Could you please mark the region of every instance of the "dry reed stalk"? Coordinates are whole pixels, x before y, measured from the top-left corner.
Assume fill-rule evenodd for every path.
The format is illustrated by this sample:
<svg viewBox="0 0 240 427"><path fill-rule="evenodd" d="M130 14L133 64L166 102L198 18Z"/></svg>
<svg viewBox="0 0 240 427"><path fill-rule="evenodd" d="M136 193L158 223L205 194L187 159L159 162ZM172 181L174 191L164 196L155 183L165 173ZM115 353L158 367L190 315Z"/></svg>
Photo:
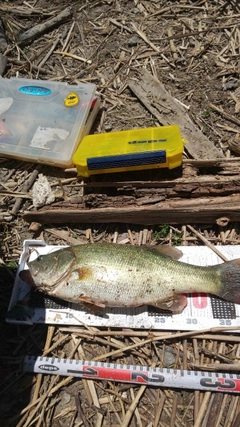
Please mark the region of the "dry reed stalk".
<svg viewBox="0 0 240 427"><path fill-rule="evenodd" d="M240 123L240 120L239 120L235 117L225 112L221 109L215 105L211 103L209 103L209 107L223 116L228 120L238 125L239 127Z"/></svg>
<svg viewBox="0 0 240 427"><path fill-rule="evenodd" d="M124 417L122 422L121 427L128 427L134 412L142 396L146 389L146 387L145 385L141 385L135 397L127 411L125 417Z"/></svg>
<svg viewBox="0 0 240 427"><path fill-rule="evenodd" d="M114 407L114 403L111 398L113 396L109 396L108 394L108 400L111 407L117 419L118 419L119 424L120 426L122 421L121 419L115 406ZM123 416L125 414L124 410L123 412ZM122 409L124 409L123 406ZM121 400L120 401L122 404Z"/></svg>
<svg viewBox="0 0 240 427"><path fill-rule="evenodd" d="M169 407L164 406L164 408L163 409L166 414L171 421L172 413L172 405L173 404L169 405ZM179 421L179 417L175 418L175 426L173 427L181 427L181 425ZM170 401L172 404L171 400Z"/></svg>
<svg viewBox="0 0 240 427"><path fill-rule="evenodd" d="M154 416L154 420L153 427L158 427L159 422L163 408L163 407L166 397L160 390L157 390L156 407Z"/></svg>
<svg viewBox="0 0 240 427"><path fill-rule="evenodd" d="M54 54L57 54L65 56L70 57L77 60L81 62L86 62L84 63L91 64L92 62L92 61L87 59L74 54L72 54L66 51L62 51L56 50L55 49Z"/></svg>
<svg viewBox="0 0 240 427"><path fill-rule="evenodd" d="M215 340L219 341L220 340L225 340L227 342L239 342L240 340L238 335L234 336L235 335L225 335L215 334L217 335L209 334L204 334L202 335L203 336L199 335L194 336L198 339Z"/></svg>
<svg viewBox="0 0 240 427"><path fill-rule="evenodd" d="M184 423L185 421L185 419L189 411L193 412L193 415L191 415L191 412L189 416L192 421L193 419L193 423L195 419L194 416L195 416L194 412L195 406L194 407L195 403L195 391L191 396L189 400L189 402L184 412L184 414L181 419L181 422ZM191 404L194 402L194 405Z"/></svg>
<svg viewBox="0 0 240 427"><path fill-rule="evenodd" d="M89 385L89 384L88 380L84 379L82 379L82 381L87 398L89 406L90 405L92 405L93 401L93 397L90 390ZM85 356L82 345L78 345L77 351L78 355L79 358L84 360L85 358ZM76 342L76 338L74 336L72 340Z"/></svg>
<svg viewBox="0 0 240 427"><path fill-rule="evenodd" d="M225 419L224 427L231 427L233 422L237 407L239 406L239 396L232 396L231 399L228 409Z"/></svg>
<svg viewBox="0 0 240 427"><path fill-rule="evenodd" d="M175 425L175 423L177 415L177 410L178 400L179 396L178 393L174 393L173 403L172 406L172 410L170 422L170 427L174 427Z"/></svg>
<svg viewBox="0 0 240 427"><path fill-rule="evenodd" d="M43 352L43 356L45 356L51 347L51 343L55 332L55 326L49 326L47 330L47 335L44 348Z"/></svg>
<svg viewBox="0 0 240 427"><path fill-rule="evenodd" d="M58 327L61 332L77 333L76 334L92 337L92 339L98 336L115 336L122 337L126 336L135 337L151 337L155 338L159 337L159 340L166 340L170 339L170 333L161 331L159 332L155 330L153 331L141 331L125 329L119 330L105 330L107 329L100 330L95 328L94 332L91 330L80 329L77 327ZM207 330L195 331L194 334L196 339L204 339L215 340L219 341L220 340L236 342L240 341L240 337L238 336L228 334L224 335L219 334L215 334L219 329L211 328ZM220 331L226 332L232 330L227 327L220 330ZM235 329L238 332L238 327L232 327L233 333ZM122 346L123 344L118 340L119 345ZM207 332L213 332L214 334L208 334ZM174 338L174 331L171 337Z"/></svg>
<svg viewBox="0 0 240 427"><path fill-rule="evenodd" d="M19 415L25 414L30 409L40 402L44 401L44 399L50 395L50 396L55 393L62 387L63 387L71 382L73 378L72 377L69 377L65 378L61 381L55 386L53 386L53 388L44 393L41 397L37 398L35 402L33 402L29 403L23 410L22 409Z"/></svg>
<svg viewBox="0 0 240 427"><path fill-rule="evenodd" d="M55 331L55 327L53 326L49 326L48 328L46 340L43 352L43 355L45 355L50 347L51 342ZM32 400L33 402L38 398L41 384L43 376L43 374L38 374L35 388L34 393Z"/></svg>
<svg viewBox="0 0 240 427"><path fill-rule="evenodd" d="M194 423L196 420L199 412L200 402L200 392L199 390L195 390L194 393L194 411L193 415ZM199 359L200 359L199 355L198 346L198 342L196 338L194 338L193 341L193 347L195 363L198 370L199 363Z"/></svg>
<svg viewBox="0 0 240 427"><path fill-rule="evenodd" d="M45 356L49 353L54 351L57 347L66 341L70 339L71 338L67 335L65 335L61 336L54 344L53 343L51 347L45 349L44 352L44 356Z"/></svg>
<svg viewBox="0 0 240 427"><path fill-rule="evenodd" d="M235 363L229 364L221 363L215 364L217 363L210 364L206 363L208 364L200 365L199 364L199 368L200 370L213 371L224 371L235 372L239 372L240 370L240 365L238 362L237 364Z"/></svg>
<svg viewBox="0 0 240 427"><path fill-rule="evenodd" d="M201 427L207 427L210 413L211 415L211 420L212 424L213 424L212 414L211 414L212 410L213 403L214 399L214 395L215 394L211 393L211 396L205 412L204 417L201 424Z"/></svg>
<svg viewBox="0 0 240 427"><path fill-rule="evenodd" d="M140 414L138 408L136 407L134 412L134 416L136 417L137 424L139 427L143 427L143 426ZM133 402L135 397L133 388L131 388L130 390L130 394Z"/></svg>
<svg viewBox="0 0 240 427"><path fill-rule="evenodd" d="M187 361L188 357L187 352L188 354L187 347L187 341L185 338L183 341L183 369L186 370L187 370L188 365Z"/></svg>
<svg viewBox="0 0 240 427"><path fill-rule="evenodd" d="M210 392L205 392L204 395L204 397L201 405L199 411L198 415L193 427L201 427L205 412L206 412L207 406L211 397L212 393Z"/></svg>
<svg viewBox="0 0 240 427"><path fill-rule="evenodd" d="M232 425L231 427L239 427L240 423L240 412L238 412L233 424Z"/></svg>
<svg viewBox="0 0 240 427"><path fill-rule="evenodd" d="M50 49L49 50L41 61L38 65L38 66L40 69L44 66L48 59L54 51L56 47L59 42L59 38L58 36L54 42L53 40L53 42Z"/></svg>
<svg viewBox="0 0 240 427"><path fill-rule="evenodd" d="M45 405L45 402L49 400L49 396L48 393L43 394L40 398L35 400L35 407L28 415L28 417L26 423L22 426L25 427L30 427L32 423L33 418L38 411L38 410L42 408L43 405ZM59 378L58 376L56 377L52 377L51 380L49 387L49 389L50 389L56 384Z"/></svg>
<svg viewBox="0 0 240 427"><path fill-rule="evenodd" d="M38 400L39 392L40 394L40 389L43 377L43 374L37 374L36 377L37 378L36 381L35 387L32 399L32 403L36 402ZM43 352L47 351L51 343L53 335L54 335L55 327L53 326L49 326L48 328L47 335ZM27 422L29 422L35 414L35 410L30 412L27 417ZM22 421L26 419L25 417L25 415L19 423L18 422L18 427L20 427L23 425ZM25 422L24 426L28 425Z"/></svg>
<svg viewBox="0 0 240 427"><path fill-rule="evenodd" d="M132 350L138 347L143 346L154 341L157 341L161 339L161 336L154 336L153 338L144 340L141 341L132 345L126 346L122 349L113 351L105 354L103 355L97 356L92 360L98 361L106 358L110 356L115 356L120 354L124 351ZM164 334L162 337L163 340L170 339L181 338L193 336L199 334L199 331L189 331L187 332L180 332L167 335ZM205 329L200 332L204 333L210 331L220 331L224 330L228 331L232 330L236 330L240 329L240 327L231 327L231 325L228 329L228 327L223 328L217 327L215 328Z"/></svg>
<svg viewBox="0 0 240 427"><path fill-rule="evenodd" d="M228 261L228 260L214 245L210 243L208 239L207 239L193 227L191 225L187 225L187 226L202 242L214 252L224 261Z"/></svg>
<svg viewBox="0 0 240 427"><path fill-rule="evenodd" d="M94 407L100 408L100 406L98 398L95 387L94 383L95 382L91 380L89 381L88 382L88 386L92 397L93 403L96 406ZM99 412L97 412L97 420L95 426L97 427L101 427L103 422L103 414Z"/></svg>

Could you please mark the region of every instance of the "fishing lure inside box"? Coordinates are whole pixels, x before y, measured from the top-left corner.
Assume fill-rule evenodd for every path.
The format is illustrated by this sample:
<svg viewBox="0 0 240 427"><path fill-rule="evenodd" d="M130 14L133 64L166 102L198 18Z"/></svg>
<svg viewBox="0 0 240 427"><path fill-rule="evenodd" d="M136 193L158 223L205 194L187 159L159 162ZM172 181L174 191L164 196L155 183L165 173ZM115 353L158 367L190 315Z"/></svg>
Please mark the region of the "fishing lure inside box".
<svg viewBox="0 0 240 427"><path fill-rule="evenodd" d="M180 131L177 125L138 129L100 134L88 135L84 137L75 153L73 157L73 162L76 166L79 175L86 177L95 174L119 172L149 169L160 168L167 168L172 169L181 166L182 162L182 154L185 142L181 136Z"/></svg>
<svg viewBox="0 0 240 427"><path fill-rule="evenodd" d="M99 108L99 101L95 94L95 84L70 85L62 82L36 80L16 78L0 78L0 156L7 157L66 168L73 166L72 157L81 139L89 132Z"/></svg>
<svg viewBox="0 0 240 427"><path fill-rule="evenodd" d="M109 327L174 330L200 330L212 327L240 327L240 305L235 304L216 297L201 293L192 294L187 296L187 306L181 313L175 314L149 306L125 308L125 307L106 308L105 312L97 315L79 305L70 303L56 298L50 297L36 290L19 278L19 271L28 268L26 262L31 261L40 255L44 255L61 248L57 246L51 246L40 240L26 240L23 245L23 251L21 255L6 319L8 323L23 324L31 324L38 323L72 325L83 325ZM179 261L204 266L218 264L222 262L221 258L207 246L182 246L177 248L183 253ZM228 260L239 258L240 250L240 245L226 245L216 247Z"/></svg>

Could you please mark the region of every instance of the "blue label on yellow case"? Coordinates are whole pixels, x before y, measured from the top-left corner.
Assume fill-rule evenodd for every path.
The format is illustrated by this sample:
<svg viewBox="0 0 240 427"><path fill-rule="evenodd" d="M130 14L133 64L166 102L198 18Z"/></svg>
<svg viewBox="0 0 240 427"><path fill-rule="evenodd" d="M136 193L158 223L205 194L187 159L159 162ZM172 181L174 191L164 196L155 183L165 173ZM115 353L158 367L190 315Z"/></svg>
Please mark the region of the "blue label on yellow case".
<svg viewBox="0 0 240 427"><path fill-rule="evenodd" d="M19 91L25 94L29 95L40 96L44 96L49 95L51 94L51 90L47 88L41 86L27 85L28 86L23 86L19 88Z"/></svg>

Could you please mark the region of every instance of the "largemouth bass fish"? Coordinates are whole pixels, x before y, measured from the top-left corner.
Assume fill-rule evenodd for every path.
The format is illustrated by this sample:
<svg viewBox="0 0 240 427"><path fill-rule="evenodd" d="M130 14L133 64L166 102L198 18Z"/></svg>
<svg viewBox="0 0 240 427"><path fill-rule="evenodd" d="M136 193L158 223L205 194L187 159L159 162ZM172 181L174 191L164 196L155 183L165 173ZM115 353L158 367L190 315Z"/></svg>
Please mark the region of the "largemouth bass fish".
<svg viewBox="0 0 240 427"><path fill-rule="evenodd" d="M145 304L179 313L187 304L185 293L198 292L210 293L232 302L240 304L240 258L217 265L205 267L196 266L170 259L157 252L146 248L106 243L97 244L86 244L68 247L40 256L35 260L27 263L29 270L22 270L20 277L41 291L49 295L68 301L81 304L98 313L106 307L137 307Z"/></svg>

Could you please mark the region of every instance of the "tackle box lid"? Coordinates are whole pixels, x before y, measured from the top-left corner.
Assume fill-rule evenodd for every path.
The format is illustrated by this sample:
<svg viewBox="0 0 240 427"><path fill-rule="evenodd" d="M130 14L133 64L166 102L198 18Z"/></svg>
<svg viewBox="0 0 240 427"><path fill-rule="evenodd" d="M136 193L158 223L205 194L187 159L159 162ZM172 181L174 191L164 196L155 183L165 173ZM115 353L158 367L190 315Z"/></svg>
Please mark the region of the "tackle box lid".
<svg viewBox="0 0 240 427"><path fill-rule="evenodd" d="M89 135L85 136L82 140L73 156L73 162L76 166L79 175L87 177L93 174L117 172L148 169L159 168L165 167L171 169L182 165L182 154L185 140L181 136L178 125L165 126L127 130L123 131Z"/></svg>
<svg viewBox="0 0 240 427"><path fill-rule="evenodd" d="M96 88L95 84L87 84L69 85L69 83L44 80L37 80L18 78L0 78L0 156L61 167L72 167L72 156L83 136L89 131L98 109L99 101L93 102Z"/></svg>

